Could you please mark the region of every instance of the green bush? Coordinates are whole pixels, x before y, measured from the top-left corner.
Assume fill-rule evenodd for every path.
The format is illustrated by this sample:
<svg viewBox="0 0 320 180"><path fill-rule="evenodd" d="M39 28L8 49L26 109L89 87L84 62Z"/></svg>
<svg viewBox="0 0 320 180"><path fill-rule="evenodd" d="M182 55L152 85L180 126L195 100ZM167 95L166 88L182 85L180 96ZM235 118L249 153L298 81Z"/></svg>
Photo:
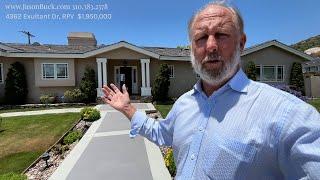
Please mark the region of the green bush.
<svg viewBox="0 0 320 180"><path fill-rule="evenodd" d="M94 70L87 67L85 70L84 76L83 77L80 83L80 89L84 96L83 98L83 102L87 103L96 102L97 94L96 87L97 89L97 84L95 75L95 71Z"/></svg>
<svg viewBox="0 0 320 180"><path fill-rule="evenodd" d="M82 93L80 89L72 89L74 90L69 90L65 91L64 96L65 101L70 103L81 102L82 102L84 98L84 94Z"/></svg>
<svg viewBox="0 0 320 180"><path fill-rule="evenodd" d="M47 94L43 94L45 95L41 95L40 98L40 103L43 104L51 104L55 102L55 96Z"/></svg>
<svg viewBox="0 0 320 180"><path fill-rule="evenodd" d="M249 79L256 81L256 66L253 61L249 61L246 67L245 72Z"/></svg>
<svg viewBox="0 0 320 180"><path fill-rule="evenodd" d="M167 64L161 64L160 69L153 84L154 84L152 90L153 101L159 101L164 102L169 100L168 93L170 84L169 73L170 75L170 70Z"/></svg>
<svg viewBox="0 0 320 180"><path fill-rule="evenodd" d="M20 63L16 62L10 65L12 66L9 68L5 82L5 99L7 104L24 104L26 100L28 94L27 83L26 75L24 66Z"/></svg>
<svg viewBox="0 0 320 180"><path fill-rule="evenodd" d="M56 144L52 149L53 153L59 155L64 154L64 151L65 153L68 149L69 151L69 149L68 145Z"/></svg>
<svg viewBox="0 0 320 180"><path fill-rule="evenodd" d="M8 173L0 175L0 180L27 180L27 176L23 174L11 173Z"/></svg>
<svg viewBox="0 0 320 180"><path fill-rule="evenodd" d="M165 164L168 170L172 177L174 177L176 174L176 166L174 161L173 150L170 148L165 155L164 161L165 159Z"/></svg>
<svg viewBox="0 0 320 180"><path fill-rule="evenodd" d="M304 94L304 81L303 76L301 63L294 62L292 65L290 77L290 81L289 83L292 87L292 89L302 92L303 96Z"/></svg>
<svg viewBox="0 0 320 180"><path fill-rule="evenodd" d="M66 144L71 144L76 141L80 139L81 139L81 138L83 135L81 131L77 130L75 131L73 131L69 133L68 134L65 138L64 136L63 143ZM63 151L63 150L64 149L60 150Z"/></svg>
<svg viewBox="0 0 320 180"><path fill-rule="evenodd" d="M80 113L82 119L89 122L92 122L96 120L100 119L101 115L100 117L100 112L96 109L95 108L85 107L87 108L83 108Z"/></svg>

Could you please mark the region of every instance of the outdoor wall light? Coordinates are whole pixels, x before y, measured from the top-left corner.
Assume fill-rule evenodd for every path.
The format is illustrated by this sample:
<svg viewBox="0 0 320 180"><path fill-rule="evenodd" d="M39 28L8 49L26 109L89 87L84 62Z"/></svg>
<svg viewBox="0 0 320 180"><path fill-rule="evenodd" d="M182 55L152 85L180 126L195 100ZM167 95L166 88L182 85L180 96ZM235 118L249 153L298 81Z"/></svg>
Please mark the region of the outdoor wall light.
<svg viewBox="0 0 320 180"><path fill-rule="evenodd" d="M49 167L48 162L49 158L50 160L50 154L48 152L44 152L46 153L42 154L41 159L42 157L42 161L43 159L46 163L46 166L43 170Z"/></svg>

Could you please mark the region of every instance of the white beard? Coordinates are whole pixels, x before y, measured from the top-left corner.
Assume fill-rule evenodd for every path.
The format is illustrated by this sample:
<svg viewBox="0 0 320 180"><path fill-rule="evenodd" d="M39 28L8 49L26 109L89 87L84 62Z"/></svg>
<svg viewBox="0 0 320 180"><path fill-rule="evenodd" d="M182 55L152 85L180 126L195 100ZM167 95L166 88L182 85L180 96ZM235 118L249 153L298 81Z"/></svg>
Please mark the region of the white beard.
<svg viewBox="0 0 320 180"><path fill-rule="evenodd" d="M217 54L218 53L207 55L202 61L196 60L191 47L191 60L194 71L199 75L201 79L211 85L220 85L226 80L232 77L237 71L240 66L240 46L238 45L230 60L226 60L221 58L222 57ZM222 68L217 70L207 69L203 67L203 63L211 60L221 60L222 62Z"/></svg>

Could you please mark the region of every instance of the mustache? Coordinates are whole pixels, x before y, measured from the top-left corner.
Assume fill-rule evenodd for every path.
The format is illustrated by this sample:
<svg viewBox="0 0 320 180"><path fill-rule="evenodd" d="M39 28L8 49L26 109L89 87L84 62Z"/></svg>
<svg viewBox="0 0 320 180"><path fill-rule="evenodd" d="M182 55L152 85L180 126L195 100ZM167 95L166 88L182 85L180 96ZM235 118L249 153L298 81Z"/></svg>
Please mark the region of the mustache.
<svg viewBox="0 0 320 180"><path fill-rule="evenodd" d="M222 61L222 56L217 53L212 53L208 54L203 60L202 63L204 63L212 61Z"/></svg>

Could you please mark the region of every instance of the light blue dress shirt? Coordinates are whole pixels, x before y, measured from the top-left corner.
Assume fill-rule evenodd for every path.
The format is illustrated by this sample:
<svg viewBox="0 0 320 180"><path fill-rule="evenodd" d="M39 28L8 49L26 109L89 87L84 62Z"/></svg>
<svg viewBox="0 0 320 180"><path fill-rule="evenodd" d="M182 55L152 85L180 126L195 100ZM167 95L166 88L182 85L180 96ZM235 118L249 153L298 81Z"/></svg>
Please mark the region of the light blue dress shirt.
<svg viewBox="0 0 320 180"><path fill-rule="evenodd" d="M130 136L134 137L139 134L147 138L156 144L172 146L174 151L174 157L177 168L176 179L182 180L197 179L201 180L212 179L244 179L261 180L284 179L320 179L320 115L316 109L292 95L265 84L252 81L247 78L243 71L239 70L233 78L208 98L202 90L200 80L193 89L181 96L175 103L166 118L160 121L147 117L145 113L137 111L132 118Z"/></svg>

